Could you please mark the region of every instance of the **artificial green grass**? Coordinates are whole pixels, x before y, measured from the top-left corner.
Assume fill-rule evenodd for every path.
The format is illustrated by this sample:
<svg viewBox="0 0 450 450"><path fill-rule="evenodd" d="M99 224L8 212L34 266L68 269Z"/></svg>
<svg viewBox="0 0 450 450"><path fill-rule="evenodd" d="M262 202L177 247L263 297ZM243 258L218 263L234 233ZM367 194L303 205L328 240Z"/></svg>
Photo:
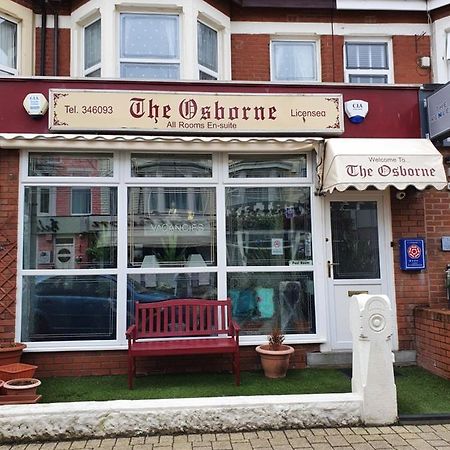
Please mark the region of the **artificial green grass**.
<svg viewBox="0 0 450 450"><path fill-rule="evenodd" d="M135 379L134 390L129 390L127 386L127 377L123 375L112 376L70 377L44 378L39 389L43 403L57 402L119 400L124 399L153 399L197 397L302 394L333 393L351 392L351 379L341 371L334 369L304 369L300 370L290 370L284 379L273 380L265 378L262 372L241 372L241 386L235 386L233 374L194 373L190 374L172 374L139 376ZM404 367L395 369L399 415L424 414L450 414L450 381L436 376L418 367Z"/></svg>
<svg viewBox="0 0 450 450"><path fill-rule="evenodd" d="M174 398L193 397L269 395L345 392L349 392L351 388L350 379L342 373L336 370L318 369L307 369L303 370L290 370L284 379L273 380L265 378L262 372L241 372L241 386L234 385L234 376L227 373L216 374L212 373L173 374L138 376L135 380L133 390L128 390L127 376L73 377L44 378L39 389L43 402L83 401L98 400Z"/></svg>
<svg viewBox="0 0 450 450"><path fill-rule="evenodd" d="M450 414L450 380L447 380L430 373L419 367L403 367L397 369L396 382L399 414L404 415L427 414Z"/></svg>

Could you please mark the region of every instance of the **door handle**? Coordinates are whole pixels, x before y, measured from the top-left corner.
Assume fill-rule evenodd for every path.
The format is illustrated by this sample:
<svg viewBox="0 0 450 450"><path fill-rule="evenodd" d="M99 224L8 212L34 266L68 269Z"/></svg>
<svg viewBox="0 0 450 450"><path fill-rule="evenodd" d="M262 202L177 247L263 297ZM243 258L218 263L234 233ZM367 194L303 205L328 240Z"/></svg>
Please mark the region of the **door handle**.
<svg viewBox="0 0 450 450"><path fill-rule="evenodd" d="M331 270L333 266L337 266L340 264L338 263L332 263L332 262L328 260L327 262L328 272L328 277L331 278L332 276L332 270Z"/></svg>

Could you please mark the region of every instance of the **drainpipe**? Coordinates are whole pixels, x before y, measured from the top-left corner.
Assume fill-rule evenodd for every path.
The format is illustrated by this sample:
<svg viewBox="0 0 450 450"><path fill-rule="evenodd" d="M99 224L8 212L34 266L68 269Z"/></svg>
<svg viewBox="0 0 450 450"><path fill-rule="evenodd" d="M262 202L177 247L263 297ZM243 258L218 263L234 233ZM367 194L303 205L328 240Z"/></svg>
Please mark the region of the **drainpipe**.
<svg viewBox="0 0 450 450"><path fill-rule="evenodd" d="M55 9L54 16L54 55L53 62L54 66L53 71L54 76L58 76L58 45L59 39L58 41L59 25L59 16L57 11Z"/></svg>
<svg viewBox="0 0 450 450"><path fill-rule="evenodd" d="M45 71L46 49L46 35L47 21L46 0L42 0L41 5L41 18L42 16L41 25L41 47L40 70L40 75L45 77Z"/></svg>

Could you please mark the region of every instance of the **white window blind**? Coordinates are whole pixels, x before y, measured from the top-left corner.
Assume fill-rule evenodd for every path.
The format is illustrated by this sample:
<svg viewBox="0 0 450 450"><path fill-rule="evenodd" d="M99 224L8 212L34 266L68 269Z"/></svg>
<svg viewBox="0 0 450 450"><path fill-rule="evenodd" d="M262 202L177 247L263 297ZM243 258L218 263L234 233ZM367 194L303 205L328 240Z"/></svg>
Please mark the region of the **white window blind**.
<svg viewBox="0 0 450 450"><path fill-rule="evenodd" d="M347 68L352 69L388 69L387 54L387 43L346 43L347 58L346 59Z"/></svg>

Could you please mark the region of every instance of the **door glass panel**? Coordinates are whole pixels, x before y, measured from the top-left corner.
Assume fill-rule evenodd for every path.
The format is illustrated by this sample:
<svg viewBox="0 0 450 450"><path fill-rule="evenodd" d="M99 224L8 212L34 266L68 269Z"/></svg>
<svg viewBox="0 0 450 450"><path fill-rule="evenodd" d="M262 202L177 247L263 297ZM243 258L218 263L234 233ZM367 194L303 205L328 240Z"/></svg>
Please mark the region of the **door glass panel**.
<svg viewBox="0 0 450 450"><path fill-rule="evenodd" d="M332 248L333 258L333 269L334 279L375 279L380 278L379 248L377 218L377 203L373 201L364 201L360 202L330 202L331 214Z"/></svg>
<svg viewBox="0 0 450 450"><path fill-rule="evenodd" d="M215 188L157 187L135 187L129 189L128 208L129 238L129 267L155 268L160 267L193 267L212 266L216 265L216 217Z"/></svg>

